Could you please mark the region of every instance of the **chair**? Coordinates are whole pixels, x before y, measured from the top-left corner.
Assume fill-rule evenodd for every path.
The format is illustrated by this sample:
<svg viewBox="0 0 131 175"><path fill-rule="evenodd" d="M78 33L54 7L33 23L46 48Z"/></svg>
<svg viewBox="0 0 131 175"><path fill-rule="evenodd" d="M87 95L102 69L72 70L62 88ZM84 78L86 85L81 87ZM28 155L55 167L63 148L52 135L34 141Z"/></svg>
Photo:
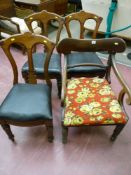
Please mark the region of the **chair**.
<svg viewBox="0 0 131 175"><path fill-rule="evenodd" d="M25 22L23 21L25 20L18 17L17 16L16 9L18 9L18 7L15 7L12 0L10 2L10 5L9 6L6 10L5 8L5 12L3 11L0 15L0 36L1 38L5 38L9 37L9 36L14 34L28 32L29 30ZM22 9L24 14L25 13L30 14L29 13L33 13L33 11L32 10L28 10L29 12L27 13L27 9ZM37 23L34 23L33 25L34 31L37 27ZM6 5L7 7L9 2L6 2ZM7 14L6 12L7 11Z"/></svg>
<svg viewBox="0 0 131 175"><path fill-rule="evenodd" d="M95 39L100 25L102 21L102 18L94 14L88 13L89 12L79 11L81 12L73 13L65 17L65 24L67 32L69 38L73 38L72 35L72 31L70 26L70 22L76 20L74 21L78 21L80 25L80 36L78 36L78 39L84 39L84 34L85 30L84 26L85 22L89 21L90 20L94 20L92 21L96 23L95 24L94 29L92 34L92 38ZM69 55L69 59L67 59L67 64L70 65L80 63L95 63L99 64L104 65L99 57L96 53L88 52L89 51L81 53L75 52ZM100 67L95 67L89 66L91 67L78 67L72 68L68 70L69 72L68 76L70 77L74 76L75 77L81 76L86 74L87 77L98 75L102 77L105 76L106 70L107 72L107 68L106 66ZM108 81L111 81L109 80L110 70L110 64L108 61L108 73L109 71L108 77ZM71 56L71 60L70 58ZM77 60L76 58L77 56ZM74 24L75 26L75 23ZM74 33L74 30L73 31Z"/></svg>
<svg viewBox="0 0 131 175"><path fill-rule="evenodd" d="M51 55L55 46L56 45L47 38L43 36L36 35L26 32L28 33L22 34L18 34L4 40L1 40L0 44L11 64L14 76L13 82L13 86L6 97L5 98L0 107L0 123L2 127L8 136L13 142L14 140L14 136L11 131L10 126L10 125L21 126L32 126L41 125L45 124L47 128L48 132L48 141L52 142L53 138L53 126L52 117L51 94L51 88L52 84L49 78L48 73L48 67ZM11 45L14 44L18 44L16 43L23 45L27 49L29 69L28 79L28 83L24 84L25 83L19 83L18 80L18 69L16 65L15 59L14 59L10 50ZM45 64L42 65L45 69L45 83L37 84L37 82L33 64L32 55L33 46L37 44L41 44L46 47L47 52Z"/></svg>
<svg viewBox="0 0 131 175"><path fill-rule="evenodd" d="M57 47L58 52L65 55L65 56L62 84L62 96L61 94L63 113L62 119L63 139L63 143L67 143L68 128L70 127L91 126L98 126L117 125L111 137L111 140L114 141L118 135L122 130L126 124L128 120L128 116L126 115L123 103L123 99L126 93L128 97L127 102L131 105L131 92L118 71L116 65L115 61L115 57L116 53L120 53L124 51L126 47L125 43L122 39L118 38L102 39L89 40L73 39L68 38L61 41ZM122 89L119 94L118 99L117 99L108 82L105 78L101 78L97 76L91 77L84 77L86 76L75 78L68 78L69 69L72 68L82 66L84 67L91 66L103 67L103 65L88 63L69 65L66 63L69 58L71 59L70 55L72 51L83 52L89 52L106 51L109 53L109 57L112 69L113 69L116 76L122 87Z"/></svg>
<svg viewBox="0 0 131 175"><path fill-rule="evenodd" d="M56 41L55 40L56 46L60 38L60 34L63 26L64 20L62 17L54 13L53 13L48 12L44 10L38 13L35 13L25 18L25 21L28 27L31 32L34 32L31 25L33 21L37 21L38 22L40 27L41 27L41 35L49 36L48 35L48 25L52 22L53 22L57 21L59 26L57 30ZM50 79L56 79L57 81L58 89L58 93L60 96L61 92L61 63L59 54L53 53L51 59L49 67L49 73ZM36 72L37 79L44 79L43 74L45 70L43 68L43 66L42 66L45 60L46 51L43 53L37 53L39 54L34 53L33 57L35 70ZM22 69L22 73L23 77L24 78L26 82L27 81L28 71L28 65L29 64L25 63Z"/></svg>

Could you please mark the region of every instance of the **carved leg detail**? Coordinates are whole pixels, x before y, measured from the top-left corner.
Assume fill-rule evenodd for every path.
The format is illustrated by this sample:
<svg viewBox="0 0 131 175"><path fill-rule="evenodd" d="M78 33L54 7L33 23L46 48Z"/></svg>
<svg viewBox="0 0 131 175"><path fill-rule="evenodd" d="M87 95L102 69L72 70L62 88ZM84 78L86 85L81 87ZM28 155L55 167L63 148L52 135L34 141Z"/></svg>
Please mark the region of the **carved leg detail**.
<svg viewBox="0 0 131 175"><path fill-rule="evenodd" d="M120 133L124 127L126 125L117 125L116 128L115 128L113 133L111 137L111 141L115 141L117 137Z"/></svg>
<svg viewBox="0 0 131 175"><path fill-rule="evenodd" d="M61 98L61 82L62 84L60 77L58 80L57 78L57 82L58 94L59 98Z"/></svg>
<svg viewBox="0 0 131 175"><path fill-rule="evenodd" d="M48 140L49 142L53 142L54 137L53 134L53 126L46 126L47 128L48 136Z"/></svg>
<svg viewBox="0 0 131 175"><path fill-rule="evenodd" d="M62 126L62 141L65 145L67 143L68 131L68 127Z"/></svg>
<svg viewBox="0 0 131 175"><path fill-rule="evenodd" d="M15 142L13 133L12 132L9 125L7 124L1 124L1 125L3 129L6 133L11 141L14 142Z"/></svg>

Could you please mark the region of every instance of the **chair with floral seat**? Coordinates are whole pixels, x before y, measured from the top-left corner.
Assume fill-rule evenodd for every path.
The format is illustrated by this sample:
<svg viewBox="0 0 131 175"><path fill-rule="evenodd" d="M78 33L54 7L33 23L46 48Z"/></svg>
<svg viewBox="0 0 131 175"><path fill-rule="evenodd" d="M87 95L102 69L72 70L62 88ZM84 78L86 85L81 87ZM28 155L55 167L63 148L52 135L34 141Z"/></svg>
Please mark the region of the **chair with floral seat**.
<svg viewBox="0 0 131 175"><path fill-rule="evenodd" d="M13 75L14 73L13 82L13 86L6 97L5 98L0 107L0 124L11 140L14 141L14 136L12 133L9 125L22 126L29 126L46 125L46 127L48 131L48 141L53 141L53 122L51 100L51 90L52 84L48 75L48 67L51 55L55 46L56 45L47 38L43 36L37 35L28 32L24 34L18 34L1 41L0 44L12 67ZM15 60L10 48L11 48L12 44L20 44L24 46L26 48L28 57L29 70L28 79L28 83L19 83L18 80L19 77L18 70ZM33 47L38 44L41 44L46 47L47 52L46 57L45 64L43 64L43 66L45 70L45 75L43 75L45 78L45 82L37 84L36 76L35 74L33 61L32 57L33 49Z"/></svg>
<svg viewBox="0 0 131 175"><path fill-rule="evenodd" d="M111 137L111 140L114 141L118 135L122 130L126 124L128 120L128 116L126 114L123 103L123 99L126 93L128 96L128 104L131 104L131 92L118 71L116 67L115 58L115 53L120 53L124 51L126 47L125 43L122 39L118 38L102 39L89 40L71 39L68 38L61 41L57 47L58 52L65 55L64 62L62 85L62 96L61 94L63 112L62 121L63 139L63 143L67 142L68 127L92 126L98 126L117 125ZM72 51L83 52L87 51L89 52L106 51L109 53L109 57L112 69L113 69L115 74L119 81L122 86L122 90L120 91L118 99L116 97L109 83L105 78L101 78L97 76L91 77L85 77L87 76L79 77L74 77L70 78L68 77L69 69L72 68L81 66L85 67L90 66L103 67L99 64L89 64L91 63L68 65L67 63L67 59L71 58L70 55Z"/></svg>

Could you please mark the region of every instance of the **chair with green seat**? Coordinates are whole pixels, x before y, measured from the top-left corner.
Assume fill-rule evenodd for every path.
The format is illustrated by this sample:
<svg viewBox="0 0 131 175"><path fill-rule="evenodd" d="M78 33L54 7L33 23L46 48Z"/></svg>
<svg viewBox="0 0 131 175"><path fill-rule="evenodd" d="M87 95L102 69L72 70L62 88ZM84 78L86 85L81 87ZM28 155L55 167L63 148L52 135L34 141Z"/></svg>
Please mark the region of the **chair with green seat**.
<svg viewBox="0 0 131 175"><path fill-rule="evenodd" d="M72 127L91 126L104 126L111 125L116 127L111 137L111 140L114 141L122 130L128 121L128 117L125 110L124 105L124 96L127 95L127 104L131 105L131 91L118 71L116 65L115 59L115 55L118 53L124 52L126 47L124 40L117 38L102 39L88 40L84 40L67 38L61 41L57 47L58 52L65 55L64 60L62 85L62 89L61 102L63 111L62 116L63 143L67 143L68 128ZM119 93L118 100L110 85L106 78L101 78L97 76L91 77L86 77L86 74L81 77L72 77L68 76L70 69L76 67L85 67L90 66L99 67L103 67L102 65L98 64L83 63L83 64L76 63L72 65L67 65L67 60L72 58L70 56L74 50L81 53L88 51L89 52L95 52L104 51L108 52L111 66L122 88ZM77 57L74 58L77 60Z"/></svg>
<svg viewBox="0 0 131 175"><path fill-rule="evenodd" d="M71 76L78 77L86 74L86 76L92 76L96 75L103 77L107 71L109 72L108 76L108 80L110 81L109 79L110 71L110 64L108 61L108 70L106 64L105 67L97 53L91 52L90 52L87 51L82 53L78 52L72 52L72 54L70 54L68 60L67 58L67 63L68 65L86 63L90 63L95 64L93 63L100 64L104 67L91 67L93 66L85 67L77 67L71 68L67 71L69 71L68 77L73 77ZM85 34L85 29L84 25L87 21L91 25L93 25L94 29L92 32L92 34L91 38L95 39L97 35L99 27L102 21L102 17L99 16L95 14L90 13L83 11L79 11L81 12L72 13L65 17L65 24L67 32L69 38L74 38L73 33L75 33L75 32L74 28L71 28L71 22L75 21L74 22L73 25L75 25L78 21L80 25L80 32L77 37L79 39L86 39ZM76 58L77 56L77 60ZM76 30L77 32L77 29Z"/></svg>
<svg viewBox="0 0 131 175"><path fill-rule="evenodd" d="M60 16L54 13L48 12L44 10L43 11L36 13L33 14L25 18L25 21L28 27L31 32L34 32L32 25L33 21L37 21L41 30L41 35L48 36L49 32L49 26L52 22L54 25L56 21L58 25L57 28L55 27L56 30L57 29L56 33L55 42L56 46L60 38L60 34L63 27L64 19ZM61 62L59 54L55 53L53 53L50 61L49 68L49 73L50 79L55 79L57 80L58 90L59 96L61 92ZM33 55L34 65L36 73L37 79L44 79L43 74L45 70L43 68L43 66L42 66L45 60L46 50L42 53L34 53ZM25 63L22 69L22 74L25 81L27 81L28 69L28 65L29 64Z"/></svg>
<svg viewBox="0 0 131 175"><path fill-rule="evenodd" d="M10 125L21 126L27 126L46 125L48 133L48 141L52 142L53 140L53 122L52 115L51 94L51 90L52 84L48 75L48 67L51 56L52 53L55 46L56 45L47 38L43 36L33 34L28 32L29 33L15 35L7 39L1 41L0 44L6 55L12 67L12 69L14 76L13 81L13 85L7 96L5 98L0 107L0 124L7 134L10 140L14 141L14 136L11 131L10 126ZM12 45L13 44L20 44L24 46L26 48L28 57L29 73L27 79L28 77L28 83L19 83L18 80L18 69L16 65L15 59L12 54L13 53L9 50ZM32 53L33 55L33 47L37 45L37 44L41 44L46 47L46 59L44 64L43 65L45 71L43 76L45 77L45 82L37 84L36 75L33 64Z"/></svg>

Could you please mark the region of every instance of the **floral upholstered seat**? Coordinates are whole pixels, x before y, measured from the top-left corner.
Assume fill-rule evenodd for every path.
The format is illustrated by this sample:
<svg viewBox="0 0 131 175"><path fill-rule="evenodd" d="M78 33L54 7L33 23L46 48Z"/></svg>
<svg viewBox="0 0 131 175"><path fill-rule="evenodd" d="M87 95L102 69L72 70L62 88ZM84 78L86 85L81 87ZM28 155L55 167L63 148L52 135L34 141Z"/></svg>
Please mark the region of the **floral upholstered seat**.
<svg viewBox="0 0 131 175"><path fill-rule="evenodd" d="M116 124L125 124L128 120L126 116L122 110L108 82L104 79L96 77L92 78L89 78L83 77L81 78L75 78L68 81L67 86L66 96L65 103L64 124L65 126L69 126L90 125L97 125Z"/></svg>

